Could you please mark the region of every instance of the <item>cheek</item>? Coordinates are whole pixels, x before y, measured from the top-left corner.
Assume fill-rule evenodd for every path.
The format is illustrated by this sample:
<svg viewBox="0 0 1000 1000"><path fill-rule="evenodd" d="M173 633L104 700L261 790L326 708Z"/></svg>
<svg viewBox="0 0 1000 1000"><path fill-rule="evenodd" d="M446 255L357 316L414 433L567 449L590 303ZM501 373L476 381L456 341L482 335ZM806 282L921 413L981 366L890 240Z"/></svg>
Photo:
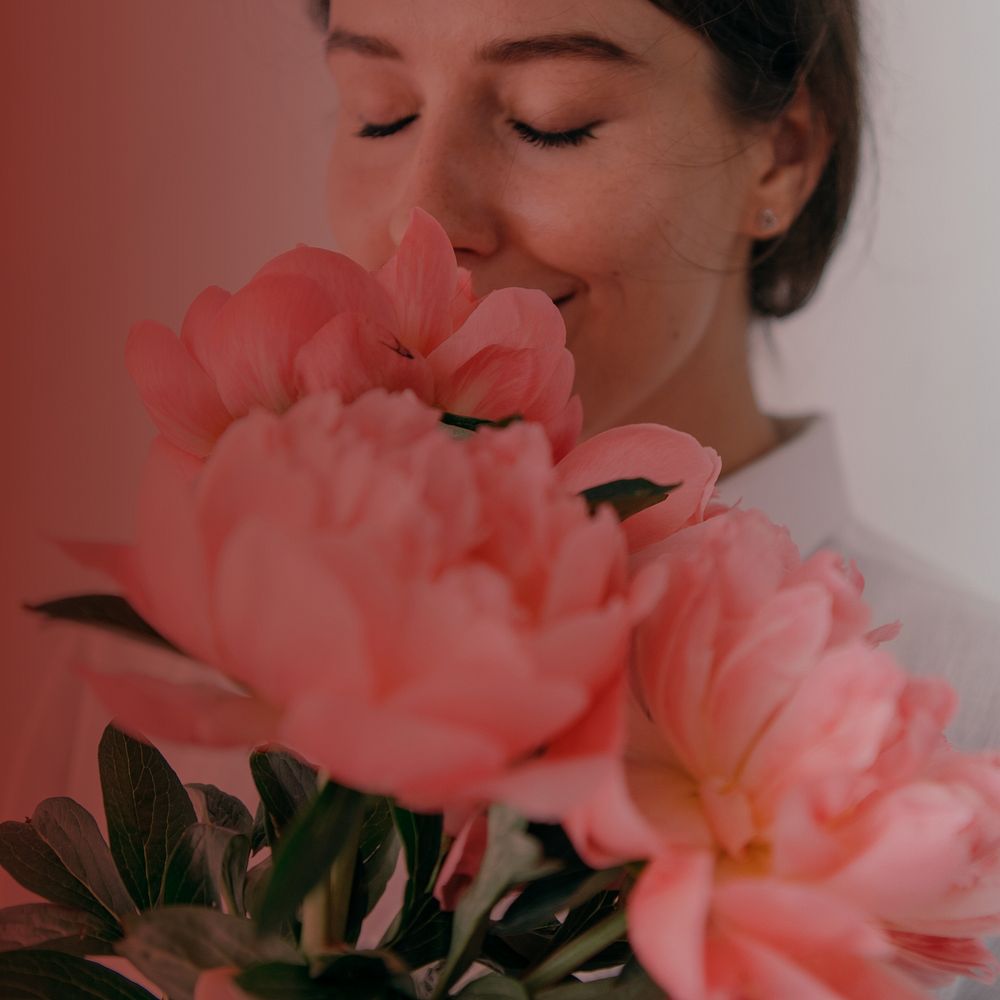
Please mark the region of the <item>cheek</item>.
<svg viewBox="0 0 1000 1000"><path fill-rule="evenodd" d="M654 393L678 372L705 337L728 281L725 266L733 245L733 228L722 183L703 184L696 192L679 172L665 169L630 174L631 183L605 189L588 204L584 204L563 231L564 256L559 264L587 282L586 300L579 312L568 314L569 343L577 365L576 388L583 400L590 433L626 419L631 408Z"/></svg>
<svg viewBox="0 0 1000 1000"><path fill-rule="evenodd" d="M382 180L374 171L362 169L343 147L340 141L335 141L330 150L326 176L326 203L328 226L336 249L352 258L369 270L377 269L391 254L393 248L388 235L388 212Z"/></svg>

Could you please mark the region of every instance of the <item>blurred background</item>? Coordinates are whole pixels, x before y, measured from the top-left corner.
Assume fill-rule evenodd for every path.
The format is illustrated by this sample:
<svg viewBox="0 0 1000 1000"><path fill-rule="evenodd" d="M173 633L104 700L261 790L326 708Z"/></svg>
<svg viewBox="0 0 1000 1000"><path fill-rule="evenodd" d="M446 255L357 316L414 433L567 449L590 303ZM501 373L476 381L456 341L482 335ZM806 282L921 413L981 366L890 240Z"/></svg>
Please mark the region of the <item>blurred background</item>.
<svg viewBox="0 0 1000 1000"><path fill-rule="evenodd" d="M2 668L0 704L2 819L29 813L39 798L68 791L95 802L93 758L104 717L77 680L56 662L46 635L18 604L103 584L62 557L49 538L128 539L138 470L152 431L124 369L123 346L131 323L149 317L177 328L189 301L208 283L236 289L267 259L298 242L332 246L325 222L324 169L334 104L316 31L306 16L305 0L94 0L82 3L6 0L0 6L2 265L2 448L7 470L0 515ZM759 390L773 413L833 412L855 510L863 521L947 571L961 586L1000 601L1000 392L1000 131L996 111L1000 71L993 49L1000 34L1000 5L994 0L964 0L946 10L934 0L867 0L873 138L849 235L813 304L801 315L772 327L774 349L755 351ZM52 748L29 765L28 746Z"/></svg>

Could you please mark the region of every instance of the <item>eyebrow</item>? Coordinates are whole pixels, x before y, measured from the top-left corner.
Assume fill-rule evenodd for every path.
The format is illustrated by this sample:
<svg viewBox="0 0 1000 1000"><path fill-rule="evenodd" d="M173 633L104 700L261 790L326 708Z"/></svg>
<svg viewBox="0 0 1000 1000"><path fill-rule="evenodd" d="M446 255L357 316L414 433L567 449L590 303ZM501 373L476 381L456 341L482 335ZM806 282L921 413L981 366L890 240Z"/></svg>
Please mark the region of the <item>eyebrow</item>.
<svg viewBox="0 0 1000 1000"><path fill-rule="evenodd" d="M589 33L554 33L522 39L497 39L486 44L477 51L477 58L487 63L505 65L518 64L545 58L572 58L596 60L621 66L638 68L648 64L642 58L607 39ZM336 52L347 51L370 57L402 60L402 53L386 39L353 33L336 27L326 37L325 50L328 56Z"/></svg>

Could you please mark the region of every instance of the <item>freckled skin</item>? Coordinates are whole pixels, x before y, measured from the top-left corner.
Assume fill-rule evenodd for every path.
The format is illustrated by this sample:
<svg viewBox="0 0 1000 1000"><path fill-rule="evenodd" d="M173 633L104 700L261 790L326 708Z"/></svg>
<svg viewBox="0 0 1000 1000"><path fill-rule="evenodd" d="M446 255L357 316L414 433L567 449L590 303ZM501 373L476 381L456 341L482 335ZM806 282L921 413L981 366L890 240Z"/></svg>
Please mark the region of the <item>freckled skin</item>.
<svg viewBox="0 0 1000 1000"><path fill-rule="evenodd" d="M630 421L662 422L690 432L719 450L730 469L774 444L773 424L756 406L746 368L746 334L749 317L746 271L760 186L770 155L768 144L724 112L714 92L713 53L704 41L646 0L619 0L615 5L575 0L335 0L330 26L388 39L404 56L400 61L339 51L328 58L338 104L328 168L328 217L337 247L372 268L388 259L414 205L432 213L448 231L460 263L472 271L476 294L507 285L541 288L555 298L574 293L562 307L585 411L585 436ZM554 58L494 66L475 59L477 48L496 37L527 37L554 32L589 32L610 40L647 61L638 69L580 58ZM548 148L527 142L510 122L524 122L539 132L565 132L598 122L579 144ZM368 139L356 135L366 123L389 124L413 115L417 118L390 136Z"/></svg>

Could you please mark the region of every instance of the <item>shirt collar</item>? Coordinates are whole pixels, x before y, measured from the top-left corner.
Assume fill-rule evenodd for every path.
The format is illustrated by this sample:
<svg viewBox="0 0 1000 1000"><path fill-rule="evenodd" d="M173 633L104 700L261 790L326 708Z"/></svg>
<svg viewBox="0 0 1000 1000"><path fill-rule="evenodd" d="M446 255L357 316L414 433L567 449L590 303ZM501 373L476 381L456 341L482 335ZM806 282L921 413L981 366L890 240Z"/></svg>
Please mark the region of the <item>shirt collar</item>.
<svg viewBox="0 0 1000 1000"><path fill-rule="evenodd" d="M808 554L828 543L849 517L850 512L843 473L831 418L822 414L793 418L778 418L777 423L782 442L762 457L721 478L717 485L719 496L725 503L743 508L760 508L773 522L785 526L802 552Z"/></svg>

